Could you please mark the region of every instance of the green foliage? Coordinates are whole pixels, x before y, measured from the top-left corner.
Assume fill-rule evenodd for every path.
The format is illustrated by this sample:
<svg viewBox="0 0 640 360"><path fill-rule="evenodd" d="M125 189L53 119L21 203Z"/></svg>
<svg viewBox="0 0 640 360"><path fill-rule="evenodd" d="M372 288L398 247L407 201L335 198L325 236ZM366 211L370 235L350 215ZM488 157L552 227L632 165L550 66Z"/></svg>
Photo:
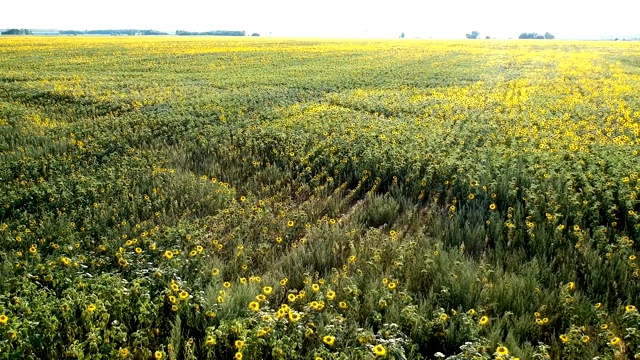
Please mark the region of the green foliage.
<svg viewBox="0 0 640 360"><path fill-rule="evenodd" d="M0 180L0 358L165 359L322 359L425 358L631 358L640 352L640 272L638 268L640 159L638 134L638 50L623 43L513 42L350 41L178 38L6 38L0 40L5 51L0 59Z"/></svg>
<svg viewBox="0 0 640 360"><path fill-rule="evenodd" d="M391 227L394 223L400 213L400 206L396 200L388 194L380 195L375 194L365 198L361 207L356 216L358 219L368 227L380 227L384 225Z"/></svg>

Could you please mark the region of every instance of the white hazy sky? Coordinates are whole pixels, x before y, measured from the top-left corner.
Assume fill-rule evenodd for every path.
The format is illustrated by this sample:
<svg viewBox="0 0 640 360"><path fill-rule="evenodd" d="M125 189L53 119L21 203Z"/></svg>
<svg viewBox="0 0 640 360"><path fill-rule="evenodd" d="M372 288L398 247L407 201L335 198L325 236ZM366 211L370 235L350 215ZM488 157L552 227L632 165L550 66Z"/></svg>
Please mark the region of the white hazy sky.
<svg viewBox="0 0 640 360"><path fill-rule="evenodd" d="M59 29L87 30L96 29L152 29L172 32L179 29L193 31L224 30L240 30L275 36L356 37L397 37L403 32L409 37L462 38L467 33L477 29L483 37L487 35L501 38L516 37L523 32L550 32L560 38L588 38L640 36L640 0L579 1L575 0L539 0L529 1L507 0L445 0L433 1L397 0L380 2L375 0L225 0L155 0L1 0L0 5L0 28Z"/></svg>

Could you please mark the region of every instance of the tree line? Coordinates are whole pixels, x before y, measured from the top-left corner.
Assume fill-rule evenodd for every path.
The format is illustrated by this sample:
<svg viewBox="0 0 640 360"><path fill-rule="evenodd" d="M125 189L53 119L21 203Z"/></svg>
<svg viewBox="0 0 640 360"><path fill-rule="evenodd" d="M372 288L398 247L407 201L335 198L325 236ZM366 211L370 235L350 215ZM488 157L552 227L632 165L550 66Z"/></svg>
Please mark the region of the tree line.
<svg viewBox="0 0 640 360"><path fill-rule="evenodd" d="M194 35L219 36L246 36L246 32L244 31L239 31L221 30L202 32L196 32L180 30L176 30L176 35L180 35L184 36L189 35L193 36Z"/></svg>
<svg viewBox="0 0 640 360"><path fill-rule="evenodd" d="M169 35L166 33L154 30L146 30L128 29L120 30L108 29L106 30L88 30L84 31L72 30L66 30L58 31L62 35Z"/></svg>
<svg viewBox="0 0 640 360"><path fill-rule="evenodd" d="M547 31L544 35L539 35L538 33L534 32L530 33L524 33L520 34L519 39L553 39L556 37ZM471 33L467 33L466 36L467 39L479 39L481 34L477 31L472 31ZM490 39L490 37L486 35L485 39Z"/></svg>
<svg viewBox="0 0 640 360"><path fill-rule="evenodd" d="M135 29L117 30L109 29L107 30L88 30L84 31L74 30L62 30L57 32L58 34L63 35L169 35L166 33L154 30L139 30ZM26 29L10 29L0 33L2 35L33 35L33 31Z"/></svg>
<svg viewBox="0 0 640 360"><path fill-rule="evenodd" d="M519 39L553 39L556 37L547 31L544 35L541 35L535 32L531 32L533 33L524 33L520 34Z"/></svg>
<svg viewBox="0 0 640 360"><path fill-rule="evenodd" d="M2 35L32 35L32 33L30 30L26 29L10 29L0 33Z"/></svg>

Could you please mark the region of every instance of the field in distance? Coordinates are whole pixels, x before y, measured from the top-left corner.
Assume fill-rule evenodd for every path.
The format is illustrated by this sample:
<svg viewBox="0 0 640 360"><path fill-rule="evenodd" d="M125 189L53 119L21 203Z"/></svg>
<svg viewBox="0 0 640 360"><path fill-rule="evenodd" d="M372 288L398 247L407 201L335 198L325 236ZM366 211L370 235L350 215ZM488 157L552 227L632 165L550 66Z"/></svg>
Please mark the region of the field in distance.
<svg viewBox="0 0 640 360"><path fill-rule="evenodd" d="M640 48L627 42L366 40L238 38L104 38L0 37L0 279L0 358L49 359L383 359L546 359L640 359L640 274L637 245L640 235Z"/></svg>

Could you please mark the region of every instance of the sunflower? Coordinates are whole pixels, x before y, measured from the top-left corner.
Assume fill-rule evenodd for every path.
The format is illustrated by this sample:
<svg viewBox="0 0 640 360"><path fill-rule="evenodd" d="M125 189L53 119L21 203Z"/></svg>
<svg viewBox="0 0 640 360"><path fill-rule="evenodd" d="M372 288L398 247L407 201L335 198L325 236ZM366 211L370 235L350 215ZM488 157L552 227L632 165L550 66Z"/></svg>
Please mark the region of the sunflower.
<svg viewBox="0 0 640 360"><path fill-rule="evenodd" d="M484 326L485 325L489 323L489 321L490 321L488 316L482 316L479 321L479 324Z"/></svg>
<svg viewBox="0 0 640 360"><path fill-rule="evenodd" d="M210 335L206 337L205 344L209 346L215 345L216 341L214 337Z"/></svg>
<svg viewBox="0 0 640 360"><path fill-rule="evenodd" d="M636 307L633 305L629 305L625 306L625 311L629 313L632 312L636 311Z"/></svg>
<svg viewBox="0 0 640 360"><path fill-rule="evenodd" d="M500 355L501 356L505 356L509 354L509 349L504 346L499 346L496 350L496 354Z"/></svg>
<svg viewBox="0 0 640 360"><path fill-rule="evenodd" d="M271 294L273 290L273 288L269 286L265 286L263 289L264 294L267 295Z"/></svg>
<svg viewBox="0 0 640 360"><path fill-rule="evenodd" d="M0 323L1 325L5 325L8 321L9 318L5 315L4 314L0 315Z"/></svg>
<svg viewBox="0 0 640 360"><path fill-rule="evenodd" d="M164 253L164 257L169 260L174 256L173 252L170 250L166 250ZM157 351L156 355L158 353ZM160 354L162 357L161 353Z"/></svg>
<svg viewBox="0 0 640 360"><path fill-rule="evenodd" d="M255 312L259 311L260 307L258 302L257 301L253 301L249 303L249 308L250 310Z"/></svg>
<svg viewBox="0 0 640 360"><path fill-rule="evenodd" d="M129 355L129 351L128 348L124 348L120 347L119 350L119 352L120 356L124 358L128 356Z"/></svg>
<svg viewBox="0 0 640 360"><path fill-rule="evenodd" d="M189 293L187 291L183 290L179 293L179 298L183 300L188 298L189 297Z"/></svg>
<svg viewBox="0 0 640 360"><path fill-rule="evenodd" d="M329 346L333 346L335 343L335 337L330 335L327 335L322 338L323 343L324 343Z"/></svg>
<svg viewBox="0 0 640 360"><path fill-rule="evenodd" d="M570 339L568 335L564 334L563 334L559 336L560 340L564 343L567 343Z"/></svg>
<svg viewBox="0 0 640 360"><path fill-rule="evenodd" d="M289 320L294 323L300 320L301 316L300 314L292 311L290 311L289 314Z"/></svg>
<svg viewBox="0 0 640 360"><path fill-rule="evenodd" d="M378 344L373 347L373 351L374 355L378 357L382 357L386 356L386 350L383 345Z"/></svg>

